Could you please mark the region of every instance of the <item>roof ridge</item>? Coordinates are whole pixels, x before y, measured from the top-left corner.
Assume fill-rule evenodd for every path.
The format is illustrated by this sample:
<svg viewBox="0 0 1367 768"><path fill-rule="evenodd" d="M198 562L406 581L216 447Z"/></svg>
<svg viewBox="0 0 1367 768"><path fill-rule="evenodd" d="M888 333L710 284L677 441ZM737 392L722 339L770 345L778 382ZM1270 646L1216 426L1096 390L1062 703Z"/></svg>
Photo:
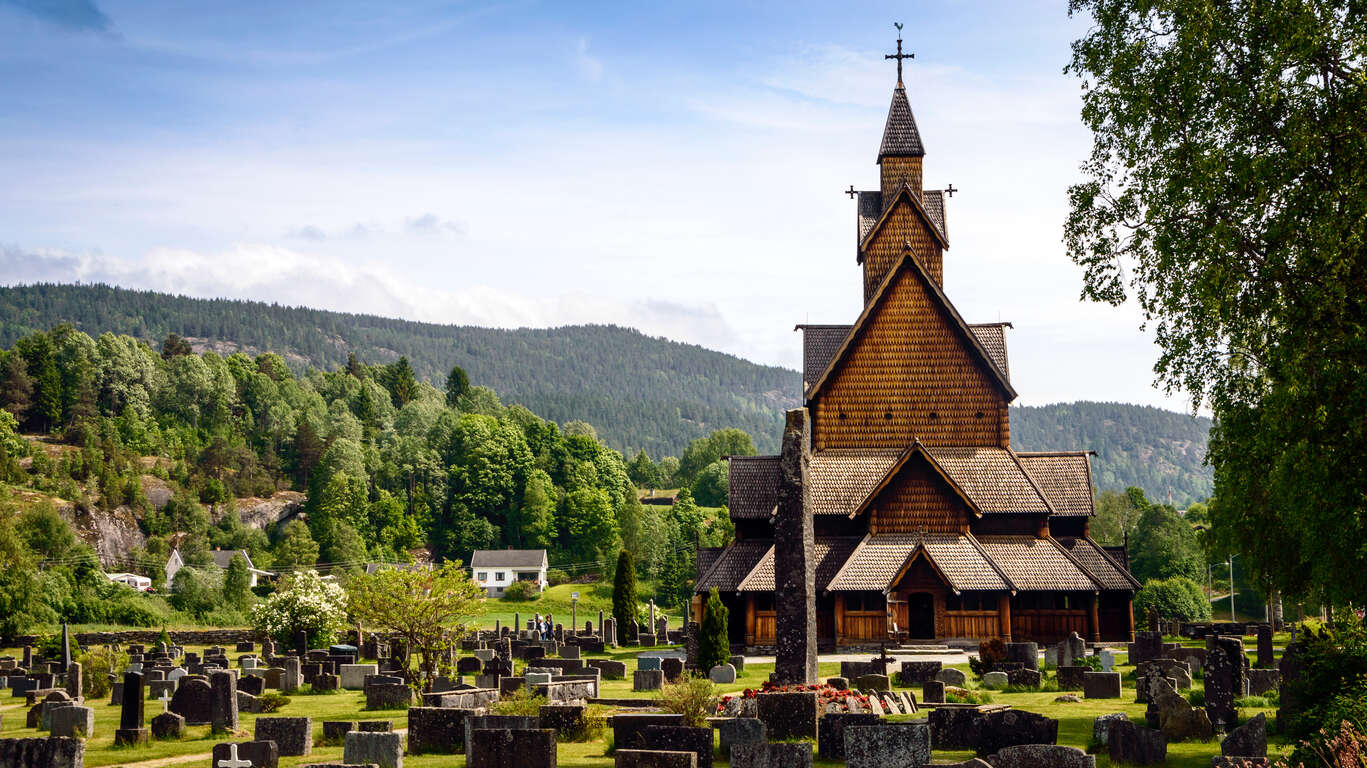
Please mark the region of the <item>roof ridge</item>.
<svg viewBox="0 0 1367 768"><path fill-rule="evenodd" d="M1040 486L1038 482L1021 461L1014 451L1009 448L1005 449L1010 456L1015 464L1025 476L1031 486L1043 501L1051 516L1059 514L1053 504Z"/></svg>
<svg viewBox="0 0 1367 768"><path fill-rule="evenodd" d="M889 290L897 275L910 264L945 310L949 312L952 323L958 325L962 335L977 352L1007 396L1007 403L1016 398L1017 394L1006 375L999 369L985 348L968 327L965 321L940 287L926 272L924 267L911 250L906 250L898 262L889 270L827 366L806 395L805 402L810 402L826 383L834 369L843 359L850 349L852 340L857 336Z"/></svg>
<svg viewBox="0 0 1367 768"><path fill-rule="evenodd" d="M1132 575L1126 567L1122 565L1107 552L1104 546L1098 544L1089 537L1085 536L1072 537L1086 542L1110 564L1114 567L1131 583L1137 588L1142 588L1142 584Z"/></svg>
<svg viewBox="0 0 1367 768"><path fill-rule="evenodd" d="M883 210L867 234L862 237L858 245L859 256L858 260L862 260L862 254L873 237L882 227L903 193L912 201L913 207L926 223L932 234L946 250L950 248L947 234L941 231L930 216L919 196L907 183L903 182L893 195L891 201L883 201Z"/></svg>
<svg viewBox="0 0 1367 768"><path fill-rule="evenodd" d="M830 591L830 587L840 580L860 552L868 543L874 534L866 533L855 546L847 557L845 561L828 582L826 591Z"/></svg>

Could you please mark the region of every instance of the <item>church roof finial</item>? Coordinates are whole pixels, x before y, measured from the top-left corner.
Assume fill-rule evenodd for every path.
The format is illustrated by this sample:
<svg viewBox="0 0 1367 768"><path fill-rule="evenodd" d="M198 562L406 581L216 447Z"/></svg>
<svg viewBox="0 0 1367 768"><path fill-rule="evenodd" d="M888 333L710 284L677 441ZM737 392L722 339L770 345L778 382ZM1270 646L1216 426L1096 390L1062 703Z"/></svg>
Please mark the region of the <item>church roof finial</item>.
<svg viewBox="0 0 1367 768"><path fill-rule="evenodd" d="M897 88L903 88L902 64L904 59L914 59L914 53L908 53L904 54L902 51L902 39L901 32L903 28L903 24L899 22L893 22L898 31L897 46L897 53L885 55L885 60L891 59L895 59L897 63Z"/></svg>

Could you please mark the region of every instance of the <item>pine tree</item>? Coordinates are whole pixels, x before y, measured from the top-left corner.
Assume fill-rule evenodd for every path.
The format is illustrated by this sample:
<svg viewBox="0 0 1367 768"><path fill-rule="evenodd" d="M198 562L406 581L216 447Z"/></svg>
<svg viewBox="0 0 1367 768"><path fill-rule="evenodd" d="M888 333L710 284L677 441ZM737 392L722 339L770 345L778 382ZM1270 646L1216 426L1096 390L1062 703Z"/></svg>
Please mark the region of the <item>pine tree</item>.
<svg viewBox="0 0 1367 768"><path fill-rule="evenodd" d="M722 602L715 586L710 592L704 610L704 614L700 629L698 660L699 667L704 670L709 670L713 667L728 663L730 652L728 629L728 610Z"/></svg>
<svg viewBox="0 0 1367 768"><path fill-rule="evenodd" d="M5 355L0 365L0 406L22 421L32 403L33 393L33 382L29 376L24 358L15 351Z"/></svg>
<svg viewBox="0 0 1367 768"><path fill-rule="evenodd" d="M401 357L398 361L386 367L386 374L384 378L385 385L389 391L395 408L401 408L416 397L418 392L418 385L407 357Z"/></svg>
<svg viewBox="0 0 1367 768"><path fill-rule="evenodd" d="M239 609L245 608L249 604L251 596L250 585L250 575L246 559L240 554L236 554L231 559L225 574L223 584L223 598L225 603Z"/></svg>
<svg viewBox="0 0 1367 768"><path fill-rule="evenodd" d="M619 640L628 637L628 629L637 616L637 590L636 575L633 557L629 551L623 549L619 555L614 581L612 614L617 623Z"/></svg>
<svg viewBox="0 0 1367 768"><path fill-rule="evenodd" d="M446 381L446 402L449 407L456 408L460 398L469 390L469 379L465 370L458 365L452 367Z"/></svg>

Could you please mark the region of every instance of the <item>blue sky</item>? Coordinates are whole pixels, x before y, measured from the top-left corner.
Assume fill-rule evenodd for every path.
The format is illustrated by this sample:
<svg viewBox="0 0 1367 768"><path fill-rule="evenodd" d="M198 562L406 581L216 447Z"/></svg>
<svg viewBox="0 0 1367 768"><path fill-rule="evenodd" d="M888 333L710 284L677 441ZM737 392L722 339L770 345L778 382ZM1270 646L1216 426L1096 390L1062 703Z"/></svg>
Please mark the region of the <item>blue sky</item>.
<svg viewBox="0 0 1367 768"><path fill-rule="evenodd" d="M239 2L228 4L95 0L0 0L0 282L97 281L204 296L230 296L443 322L506 326L610 322L788 367L800 366L799 322L851 322L861 308L860 275L854 260L854 208L842 188L877 188L875 156L893 84L894 19L905 23L908 92L927 148L926 185L962 189L950 202L946 289L969 321L1009 320L1012 376L1025 404L1095 398L1185 407L1151 387L1154 349L1135 311L1079 303L1080 275L1060 246L1067 191L1091 142L1078 118L1080 83L1061 71L1086 20L1068 19L1064 3L543 3Z"/></svg>

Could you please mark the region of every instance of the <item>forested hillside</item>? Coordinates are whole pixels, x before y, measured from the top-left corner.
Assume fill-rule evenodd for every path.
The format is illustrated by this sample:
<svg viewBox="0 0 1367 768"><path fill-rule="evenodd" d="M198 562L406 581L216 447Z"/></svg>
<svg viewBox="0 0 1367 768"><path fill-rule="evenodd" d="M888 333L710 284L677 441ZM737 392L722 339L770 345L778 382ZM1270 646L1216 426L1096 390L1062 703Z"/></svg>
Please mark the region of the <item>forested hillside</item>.
<svg viewBox="0 0 1367 768"><path fill-rule="evenodd" d="M592 424L605 444L630 455L643 448L652 456L681 455L690 441L720 428L737 427L753 435L759 451L777 451L783 409L796 406L801 381L798 372L760 365L729 355L615 326L572 326L550 329L500 329L443 325L234 300L205 300L98 285L44 285L0 287L0 346L7 347L25 335L68 323L93 336L106 332L129 335L158 347L170 332L190 339L196 350L210 348L224 355L240 350L252 355L275 351L299 374L308 366L336 370L353 354L365 364L386 364L406 355L418 379L440 387L453 364L466 369L472 381L496 390L505 402L521 404L540 416L561 423L579 419Z"/></svg>
<svg viewBox="0 0 1367 768"><path fill-rule="evenodd" d="M1013 408L1011 415L1012 444L1017 450L1055 450L1090 449L1097 453L1092 462L1094 484L1101 490L1122 490L1131 486L1143 488L1151 499L1180 507L1209 498L1214 483L1211 468L1203 466L1212 420L1152 407L1128 404L1081 401L1073 403Z"/></svg>

